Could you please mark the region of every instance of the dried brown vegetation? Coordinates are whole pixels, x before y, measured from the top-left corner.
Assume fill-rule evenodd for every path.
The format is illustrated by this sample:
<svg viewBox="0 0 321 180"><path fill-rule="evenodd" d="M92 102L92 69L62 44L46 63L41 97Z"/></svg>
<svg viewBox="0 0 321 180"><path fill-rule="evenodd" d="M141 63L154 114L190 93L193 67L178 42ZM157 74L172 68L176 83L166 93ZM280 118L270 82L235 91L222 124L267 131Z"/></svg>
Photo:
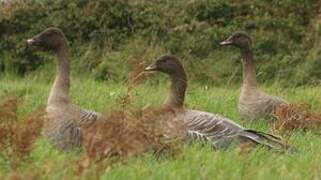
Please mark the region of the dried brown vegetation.
<svg viewBox="0 0 321 180"><path fill-rule="evenodd" d="M0 104L0 118L1 122L9 120L11 121L13 120L17 120L17 111L19 103L18 98L14 96L7 96Z"/></svg>
<svg viewBox="0 0 321 180"><path fill-rule="evenodd" d="M119 102L121 105L120 107L124 110L127 106L132 104L133 92L138 85L140 84L149 77L150 73L148 73L144 72L144 70L147 65L147 61L146 61L148 54L148 49L147 51L146 49L131 58L130 57L129 63L134 67L132 71L129 74L127 81L127 93L123 96L120 97Z"/></svg>
<svg viewBox="0 0 321 180"><path fill-rule="evenodd" d="M84 155L81 160L80 169L84 169L89 166L92 162L99 162L102 160L121 160L130 157L139 155L147 152L151 152L160 155L160 154L173 155L180 151L181 141L182 134L184 127L180 120L176 118L174 111L170 109L156 108L148 108L138 109L133 106L133 91L138 84L147 77L143 70L146 67L144 63L139 63L129 76L127 87L127 93L120 98L116 106L115 111L105 113L103 118L94 125L83 131L83 137Z"/></svg>
<svg viewBox="0 0 321 180"><path fill-rule="evenodd" d="M36 138L40 135L42 127L43 121L42 117L44 112L42 108L38 109L23 119L18 118L17 110L19 102L16 97L12 96L8 97L1 103L0 108L0 155L7 160L10 164L12 168L16 168L19 162L27 157L31 151Z"/></svg>
<svg viewBox="0 0 321 180"><path fill-rule="evenodd" d="M101 121L88 129L84 133L84 146L87 156L92 160L100 160L111 157L127 157L140 154L149 151L157 153L167 152L171 152L174 144L174 132L169 131L169 128L173 128L173 125L168 123L169 116L174 116L174 114L166 110L158 110L150 108L146 110L133 110L112 112L105 115L106 118L101 120Z"/></svg>
<svg viewBox="0 0 321 180"><path fill-rule="evenodd" d="M309 105L300 103L296 104L284 105L278 107L274 109L273 115L277 120L273 126L274 129L278 131L291 131L296 129L300 129L305 131L308 130L312 130L321 127L321 114L312 111Z"/></svg>

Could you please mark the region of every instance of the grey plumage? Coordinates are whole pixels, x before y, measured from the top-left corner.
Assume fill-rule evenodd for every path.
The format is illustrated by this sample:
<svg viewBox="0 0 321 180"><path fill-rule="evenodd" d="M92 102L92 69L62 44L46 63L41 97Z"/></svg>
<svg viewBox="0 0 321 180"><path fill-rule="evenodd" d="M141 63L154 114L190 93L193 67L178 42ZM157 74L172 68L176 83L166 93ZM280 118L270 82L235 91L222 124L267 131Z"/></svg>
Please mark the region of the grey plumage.
<svg viewBox="0 0 321 180"><path fill-rule="evenodd" d="M198 141L210 143L217 149L225 149L233 143L252 142L256 144L260 144L270 149L279 150L283 150L288 147L282 142L280 138L269 134L257 131L247 129L237 124L231 120L220 115L211 113L194 110L186 110L182 113L184 121L187 127L187 138Z"/></svg>
<svg viewBox="0 0 321 180"><path fill-rule="evenodd" d="M48 139L49 142L61 150L68 150L78 148L81 146L82 140L82 128L87 128L97 121L101 115L93 111L79 108L71 103L69 97L70 82L69 75L69 56L67 40L61 30L56 28L48 28L38 35L28 40L27 43L31 46L40 46L50 50L54 51L57 56L57 72L55 80L50 92L46 109L46 114L43 132L44 136Z"/></svg>
<svg viewBox="0 0 321 180"><path fill-rule="evenodd" d="M278 106L282 104L288 104L286 101L279 97L273 96L268 95L259 89L257 83L255 71L255 64L253 56L252 45L252 41L250 37L246 34L241 32L236 32L229 37L225 40L220 43L220 45L225 46L232 45L239 48L241 52L242 56L243 72L243 84L241 89L241 93L239 98L238 109L241 117L246 120L270 119L273 109Z"/></svg>
<svg viewBox="0 0 321 180"><path fill-rule="evenodd" d="M282 104L289 104L285 100L279 97L275 96L268 95L258 89L253 89L249 90L242 87L241 93L239 98L238 107L239 112L241 117L245 119L253 120L261 118L269 119L273 116L271 112L278 106Z"/></svg>
<svg viewBox="0 0 321 180"><path fill-rule="evenodd" d="M59 149L64 150L68 150L81 147L82 139L82 128L87 128L98 120L101 114L95 112L90 110L82 109L74 105L70 104L62 104L58 106L54 105L48 105L46 109L46 116L45 118L46 122L44 125L43 133L50 143L54 145Z"/></svg>
<svg viewBox="0 0 321 180"><path fill-rule="evenodd" d="M246 129L231 120L220 115L201 111L185 109L183 105L184 103L185 93L187 86L187 78L183 67L178 59L174 56L161 56L156 62L144 69L147 71L159 71L168 74L171 79L171 85L170 92L163 106L174 111L175 117L171 118L175 120L183 121L184 126L183 131L183 138L190 140L198 140L196 141L211 143L216 149L225 149L235 142L252 142L256 144L260 144L274 150L284 150L288 148L279 138L269 134L253 130Z"/></svg>

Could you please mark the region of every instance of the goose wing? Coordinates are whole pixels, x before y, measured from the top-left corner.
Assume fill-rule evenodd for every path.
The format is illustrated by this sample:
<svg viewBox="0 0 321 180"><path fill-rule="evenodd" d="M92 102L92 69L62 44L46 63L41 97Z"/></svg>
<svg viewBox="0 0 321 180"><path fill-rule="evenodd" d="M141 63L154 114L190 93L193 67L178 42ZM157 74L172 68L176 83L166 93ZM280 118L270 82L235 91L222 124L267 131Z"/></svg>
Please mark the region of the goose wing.
<svg viewBox="0 0 321 180"><path fill-rule="evenodd" d="M67 110L65 110L66 113L67 111L69 115L73 120L76 126L82 128L86 128L90 126L99 119L103 115L99 113L91 110L81 108L75 105L70 105Z"/></svg>
<svg viewBox="0 0 321 180"><path fill-rule="evenodd" d="M101 114L94 111L85 109L81 109L80 113L80 117L78 121L78 124L82 127L88 127L90 126L98 120L101 115Z"/></svg>
<svg viewBox="0 0 321 180"><path fill-rule="evenodd" d="M189 110L184 112L184 120L187 127L187 133L188 137L194 140L199 140L202 142L208 142L212 143L215 148L219 149L223 149L227 148L230 144L236 140L246 141L250 141L255 143L260 144L270 149L279 150L289 150L287 149L295 150L295 148L286 144L282 142L281 138L270 134L254 130L246 129L229 119L219 115L205 112L192 110Z"/></svg>
<svg viewBox="0 0 321 180"><path fill-rule="evenodd" d="M257 97L258 99L256 100L262 103L260 103L262 108L265 107L265 112L271 112L275 107L280 105L283 104L288 104L288 102L281 98L277 96L268 95L262 92L262 94L261 95Z"/></svg>
<svg viewBox="0 0 321 180"><path fill-rule="evenodd" d="M238 137L239 133L245 129L243 127L224 117L219 115L200 111L192 110L187 110L184 114L184 120L188 130L187 134L189 138L199 140L203 142L208 142L212 143L217 148L226 148L232 141L234 138Z"/></svg>

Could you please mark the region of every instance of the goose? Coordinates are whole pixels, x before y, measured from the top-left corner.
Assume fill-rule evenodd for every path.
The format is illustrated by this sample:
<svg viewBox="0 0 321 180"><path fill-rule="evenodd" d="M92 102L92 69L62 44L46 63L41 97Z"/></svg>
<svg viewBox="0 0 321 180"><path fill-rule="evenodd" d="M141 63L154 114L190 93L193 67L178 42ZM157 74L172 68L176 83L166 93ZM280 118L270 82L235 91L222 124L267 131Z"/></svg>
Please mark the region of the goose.
<svg viewBox="0 0 321 180"><path fill-rule="evenodd" d="M258 131L245 128L229 119L220 115L197 110L185 109L184 104L185 92L187 88L187 78L183 67L178 58L172 55L165 55L160 57L153 63L145 68L145 71L158 71L167 74L171 80L170 91L163 105L165 109L170 109L175 112L176 119L182 120L186 128L185 138L187 139L210 143L216 149L225 149L236 142L247 142L262 145L270 149L279 150L287 149L287 145L283 144L280 138L273 135Z"/></svg>
<svg viewBox="0 0 321 180"><path fill-rule="evenodd" d="M242 55L243 73L243 79L240 96L239 95L238 110L240 115L243 119L250 120L271 119L272 112L274 108L283 104L288 104L288 102L281 98L276 96L272 96L267 94L258 88L258 84L256 78L255 69L255 65L253 57L252 46L251 48L252 41L250 37L246 34L242 32L236 32L220 43L221 46L234 46L240 49Z"/></svg>
<svg viewBox="0 0 321 180"><path fill-rule="evenodd" d="M57 58L57 73L49 95L46 107L45 124L44 122L43 134L48 140L52 144L59 150L67 151L81 147L82 136L81 133L81 129L91 126L96 121L100 118L101 114L95 112L90 110L83 109L71 103L69 96L70 82L69 72L70 70L69 53L69 49L66 37L60 29L52 27L46 29L39 34L27 40L27 45L32 46L41 47L45 50L49 50L56 54Z"/></svg>

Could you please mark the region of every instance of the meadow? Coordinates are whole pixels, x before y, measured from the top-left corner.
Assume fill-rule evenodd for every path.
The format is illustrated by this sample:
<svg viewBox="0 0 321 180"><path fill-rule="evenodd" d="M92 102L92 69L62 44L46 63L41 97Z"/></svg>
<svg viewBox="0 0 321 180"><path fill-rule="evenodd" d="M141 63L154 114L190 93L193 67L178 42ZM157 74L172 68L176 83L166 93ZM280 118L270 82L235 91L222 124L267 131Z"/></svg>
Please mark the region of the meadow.
<svg viewBox="0 0 321 180"><path fill-rule="evenodd" d="M180 57L188 75L189 85L185 103L187 107L221 114L246 127L260 130L282 136L288 143L296 147L300 152L290 154L272 152L260 147L248 152L241 148L231 148L224 151L214 151L211 147L194 144L186 145L173 157L156 157L153 153L148 153L103 166L99 163L83 168L82 163L87 163L82 158L82 153L71 152L65 153L57 151L41 136L32 141L31 151L27 150L23 160L12 162L15 149L10 146L2 152L1 141L1 121L0 125L0 179L163 179L308 179L321 179L321 139L319 130L297 130L285 133L276 131L273 123L242 121L237 111L237 104L242 75L240 52L234 48L220 48L219 43L234 32L243 31L249 34L253 40L253 50L255 57L257 79L262 88L268 93L280 96L292 103L308 103L313 112L321 112L321 70L320 52L321 28L321 0L272 0L268 1L236 0L161 0L157 1L143 0L130 1L126 0L70 0L66 1L38 0L0 0L0 104L8 96L18 96L18 119L22 121L40 107L44 107L55 75L55 57L48 53L26 48L26 40L34 36L49 27L59 27L67 37L71 55L72 86L70 94L73 103L85 108L101 112L109 112L118 107L120 98L127 94L126 84L130 72L141 62L147 63L164 54L172 54ZM166 76L158 74L135 87L132 92L133 98L131 104L139 110L148 106L159 107L165 98L169 82ZM18 127L25 122L18 122Z"/></svg>
<svg viewBox="0 0 321 180"><path fill-rule="evenodd" d="M298 148L299 152L291 154L275 153L259 147L249 152L243 152L238 148L231 148L225 151L214 151L208 146L202 147L196 144L184 146L183 150L178 156L169 158L157 158L149 153L120 162L98 171L99 167L94 165L80 174L78 168L79 154L58 152L41 137L37 139L30 154L18 167L11 168L9 162L0 157L0 178L45 179L93 179L97 178L112 179L319 179L321 175L321 156L320 152L321 146L321 139L317 132L303 132L298 130L293 132L281 135L291 144ZM186 106L206 111L218 113L228 117L247 127L270 132L274 131L270 123L258 122L249 122L241 121L236 109L239 90L238 84L231 87L226 86L220 87L208 86L204 84L190 83L187 94ZM118 98L126 92L125 82L93 81L90 76L72 79L71 97L73 102L83 107L102 112L110 110L116 103ZM52 82L52 77L38 75L40 76L27 76L23 78L3 73L0 79L0 97L2 98L9 93L17 95L21 101L19 109L19 115L24 116L46 103L46 99ZM271 93L282 96L292 102L308 102L315 111L321 109L320 93L321 87L280 88L279 84L274 84L261 87ZM167 92L167 87L163 77L154 77L158 82L148 80L135 88L134 105L139 108L147 105L160 106Z"/></svg>

